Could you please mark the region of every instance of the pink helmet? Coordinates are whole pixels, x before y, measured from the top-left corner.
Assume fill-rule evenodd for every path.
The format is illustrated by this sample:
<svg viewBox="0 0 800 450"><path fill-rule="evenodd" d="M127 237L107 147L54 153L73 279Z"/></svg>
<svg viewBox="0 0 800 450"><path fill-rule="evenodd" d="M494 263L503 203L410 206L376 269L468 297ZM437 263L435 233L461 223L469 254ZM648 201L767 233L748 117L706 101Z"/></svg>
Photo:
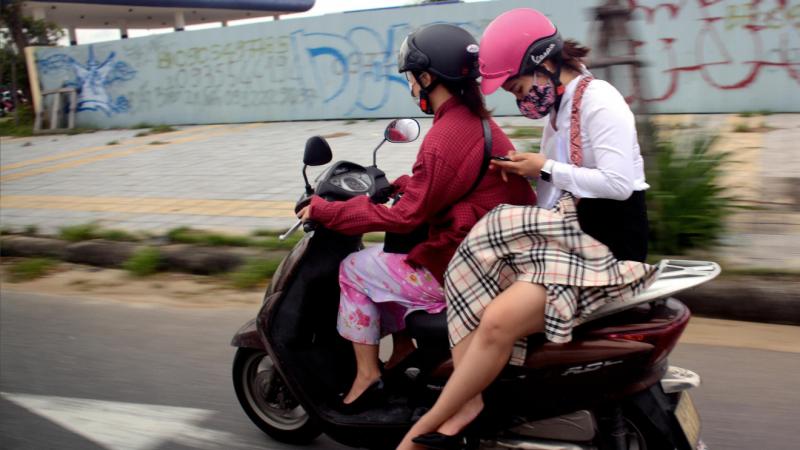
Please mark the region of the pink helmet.
<svg viewBox="0 0 800 450"><path fill-rule="evenodd" d="M562 39L556 28L546 16L537 10L526 8L518 8L506 12L496 18L487 26L480 41L479 60L479 69L482 77L481 90L486 95L493 93L509 78L517 75L530 73L552 54L558 54L563 47Z"/></svg>

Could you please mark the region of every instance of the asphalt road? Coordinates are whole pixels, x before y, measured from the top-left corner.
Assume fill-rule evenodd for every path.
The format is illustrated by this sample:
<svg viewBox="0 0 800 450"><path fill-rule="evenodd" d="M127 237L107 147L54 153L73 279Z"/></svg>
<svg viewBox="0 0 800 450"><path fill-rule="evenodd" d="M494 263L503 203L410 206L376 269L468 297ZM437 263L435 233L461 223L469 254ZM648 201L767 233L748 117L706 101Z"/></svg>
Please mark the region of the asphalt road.
<svg viewBox="0 0 800 450"><path fill-rule="evenodd" d="M230 380L230 364L235 350L227 345L235 330L256 312L250 308L182 308L3 292L0 301L0 446L4 449L136 449L285 449L296 448L272 441L251 424L238 406ZM703 385L695 391L695 400L703 420L703 438L711 449L797 449L797 418L800 411L800 391L796 381L800 368L800 354L682 343L673 355L672 363L697 371L703 378ZM323 436L310 449L344 449Z"/></svg>

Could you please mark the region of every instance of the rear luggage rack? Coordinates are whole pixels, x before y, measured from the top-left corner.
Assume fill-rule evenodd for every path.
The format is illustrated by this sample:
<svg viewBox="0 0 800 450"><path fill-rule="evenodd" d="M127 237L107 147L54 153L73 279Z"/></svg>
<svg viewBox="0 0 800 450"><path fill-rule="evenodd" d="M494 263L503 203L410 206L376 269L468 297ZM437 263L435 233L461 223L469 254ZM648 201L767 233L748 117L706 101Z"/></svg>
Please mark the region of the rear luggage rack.
<svg viewBox="0 0 800 450"><path fill-rule="evenodd" d="M705 283L717 277L721 273L721 268L717 263L708 261L680 260L662 260L659 265L656 281L647 289L632 299L625 301L616 301L605 304L593 312L583 323L628 309L635 306L668 297L682 291Z"/></svg>

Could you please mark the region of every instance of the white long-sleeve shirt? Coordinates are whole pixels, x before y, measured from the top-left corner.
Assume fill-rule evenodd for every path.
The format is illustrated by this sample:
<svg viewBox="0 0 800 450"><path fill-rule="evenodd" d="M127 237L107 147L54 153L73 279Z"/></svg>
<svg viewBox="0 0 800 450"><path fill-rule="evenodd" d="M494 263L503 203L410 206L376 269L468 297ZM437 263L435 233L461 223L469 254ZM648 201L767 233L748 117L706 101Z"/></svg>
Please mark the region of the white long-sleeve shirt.
<svg viewBox="0 0 800 450"><path fill-rule="evenodd" d="M570 139L570 118L574 93L582 74L566 86L557 118L558 131L554 131L548 119L542 138L542 153L553 162L546 165L551 171L552 182L537 181L538 205L551 209L564 189L579 198L604 198L625 201L634 191L645 190L650 187L645 180L643 161L637 139L634 116L623 96L610 84L602 80L592 80L584 93L580 111L583 158L581 167L573 165L569 160Z"/></svg>

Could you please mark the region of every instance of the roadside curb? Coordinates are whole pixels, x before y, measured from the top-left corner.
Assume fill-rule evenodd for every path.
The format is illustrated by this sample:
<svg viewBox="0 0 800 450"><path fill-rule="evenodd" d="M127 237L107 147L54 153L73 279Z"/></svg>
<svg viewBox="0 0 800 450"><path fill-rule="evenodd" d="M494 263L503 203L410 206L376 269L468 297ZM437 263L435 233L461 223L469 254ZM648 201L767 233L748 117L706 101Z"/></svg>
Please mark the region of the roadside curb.
<svg viewBox="0 0 800 450"><path fill-rule="evenodd" d="M207 275L226 272L236 269L250 259L269 257L282 257L288 252L283 250L261 250L252 248L179 244L153 244L97 239L76 242L72 243L51 238L20 236L3 236L0 240L0 256L7 257L13 256L26 257L49 257L72 263L113 268L119 268L138 250L149 247L159 251L164 269L168 271L184 272L201 275Z"/></svg>
<svg viewBox="0 0 800 450"><path fill-rule="evenodd" d="M0 256L45 257L57 258L68 262L105 267L119 267L139 249L149 247L158 248L166 270L204 275L231 271L244 263L249 259L268 256L281 257L288 251L272 250L262 250L242 247L206 246L182 244L148 244L96 239L72 243L56 239L13 235L0 237ZM747 275L728 278L724 275L706 284L680 293L674 296L684 302L695 315L731 320L796 325L800 325L800 277L755 276Z"/></svg>

